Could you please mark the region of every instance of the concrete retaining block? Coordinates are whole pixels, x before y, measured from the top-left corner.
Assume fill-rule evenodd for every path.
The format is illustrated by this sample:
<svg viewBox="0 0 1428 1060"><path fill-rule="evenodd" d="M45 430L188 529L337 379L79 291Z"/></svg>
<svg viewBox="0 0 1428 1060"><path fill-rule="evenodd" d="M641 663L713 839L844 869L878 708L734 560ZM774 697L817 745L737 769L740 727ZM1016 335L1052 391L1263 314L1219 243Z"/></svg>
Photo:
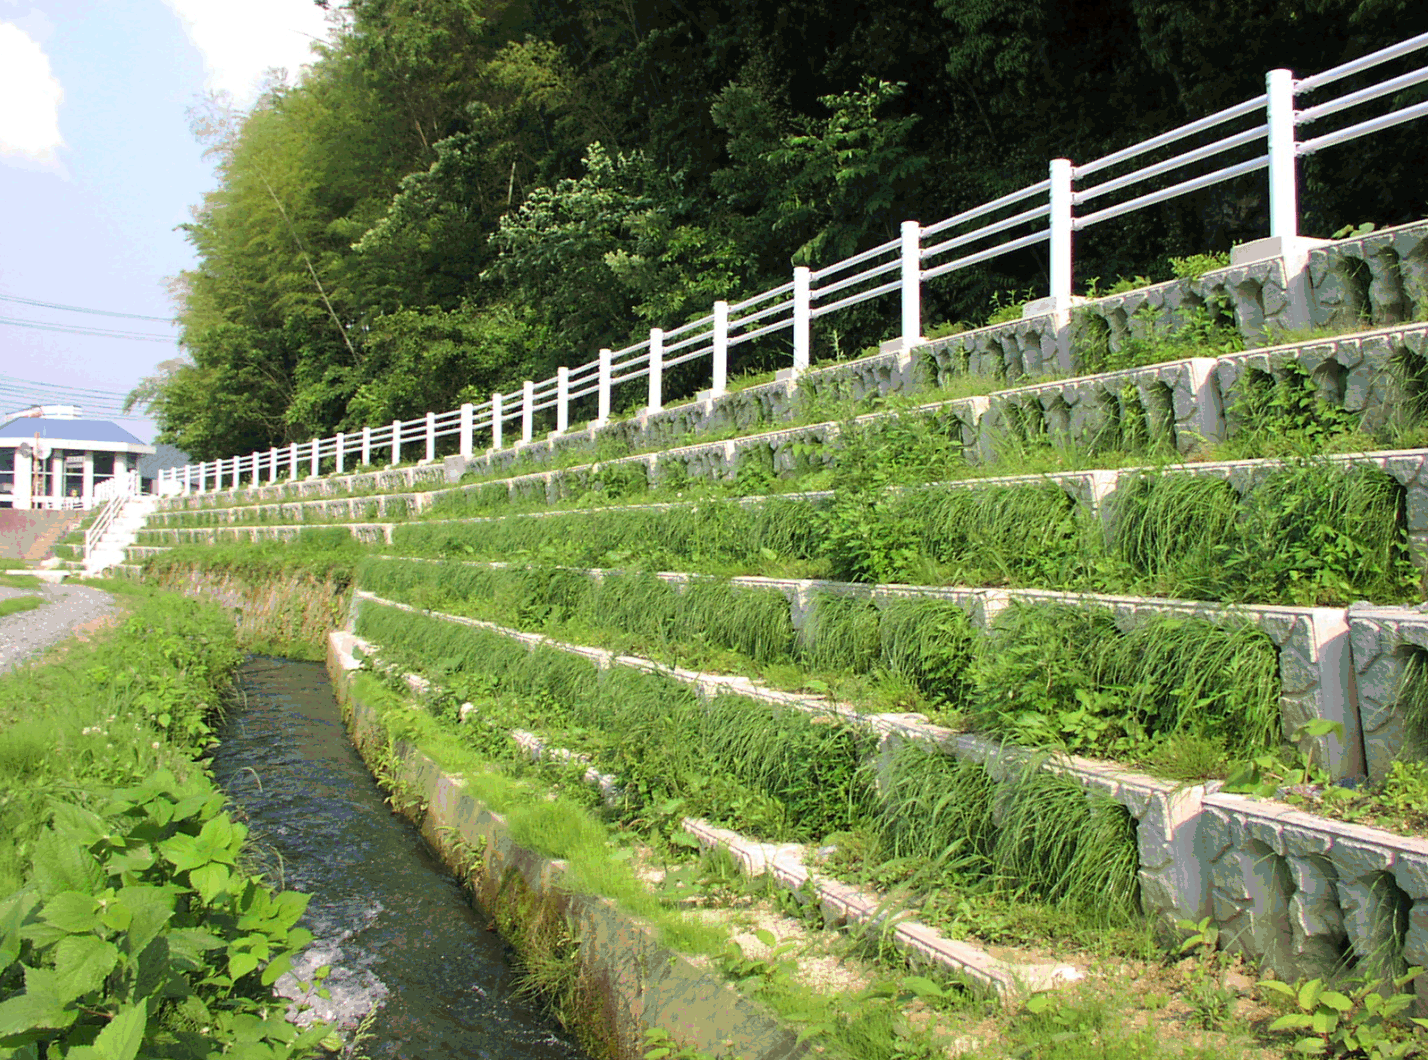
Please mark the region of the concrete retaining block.
<svg viewBox="0 0 1428 1060"><path fill-rule="evenodd" d="M1360 426L1368 432L1388 428L1403 417L1428 372L1428 324L1411 324L1363 332L1349 333L1309 343L1293 343L1219 357L1215 362L1214 382L1224 409L1227 436L1237 433L1244 425L1243 399L1255 390L1266 390L1287 379L1295 368L1309 375L1317 397L1328 405L1361 417Z"/></svg>
<svg viewBox="0 0 1428 1060"><path fill-rule="evenodd" d="M1393 324L1415 318L1428 306L1428 222L1419 221L1332 243L1310 250L1307 267L1312 322L1317 326L1351 326L1364 322L1377 326Z"/></svg>
<svg viewBox="0 0 1428 1060"><path fill-rule="evenodd" d="M1032 385L993 394L978 429L978 455L984 463L994 462L999 444L1015 440L1024 444L1047 440L1085 450L1094 451L1163 442L1185 455L1225 437L1224 413L1212 378L1217 362L1212 358L1196 358L1152 366Z"/></svg>
<svg viewBox="0 0 1428 1060"><path fill-rule="evenodd" d="M1407 716L1411 707L1400 700L1402 684L1411 657L1428 651L1428 605L1411 608L1381 608L1366 604L1355 604L1348 609L1348 616L1354 673L1364 736L1367 771L1372 781L1381 781L1389 772L1391 763L1407 752L1418 752L1411 757L1420 757L1423 748L1410 746L1410 735L1415 741L1420 737L1408 731Z"/></svg>
<svg viewBox="0 0 1428 1060"><path fill-rule="evenodd" d="M1234 325L1248 342L1262 342L1275 330L1284 331L1291 327L1287 277L1282 258L1269 259L1212 270L1195 279L1177 279L1126 292L1080 302L1072 311L1071 342L1073 370L1079 370L1101 351L1117 353L1131 340L1147 340L1172 334L1196 311L1215 312Z"/></svg>
<svg viewBox="0 0 1428 1060"><path fill-rule="evenodd" d="M1055 315L1048 313L966 331L931 341L916 350L923 377L939 387L946 386L955 376L974 375L1010 380L1058 373L1063 370L1060 354L1059 329Z"/></svg>

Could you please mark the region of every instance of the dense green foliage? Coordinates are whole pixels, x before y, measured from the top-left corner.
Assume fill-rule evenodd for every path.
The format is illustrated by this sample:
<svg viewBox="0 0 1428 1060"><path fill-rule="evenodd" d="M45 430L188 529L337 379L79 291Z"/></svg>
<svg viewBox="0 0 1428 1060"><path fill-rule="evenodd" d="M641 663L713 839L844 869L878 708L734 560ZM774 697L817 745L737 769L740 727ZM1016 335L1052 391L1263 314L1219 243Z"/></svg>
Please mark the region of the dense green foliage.
<svg viewBox="0 0 1428 1060"><path fill-rule="evenodd" d="M274 85L246 116L214 107L195 122L217 161L220 181L188 227L200 264L178 282L186 362L173 362L136 392L152 402L165 439L204 459L455 405L624 344L650 324L668 328L726 298L785 281L791 261L819 265L889 238L905 217L928 222L1045 177L1048 158L1086 160L1262 92L1264 70L1285 65L1304 75L1425 29L1428 13L1404 0L1236 0L1216 5L1117 0L1091 5L964 0L868 5L720 0L710 5L509 0L352 0L334 11L334 33L300 82ZM1101 226L1077 241L1080 277L1170 273L1168 257L1263 235L1268 205L1258 174ZM1305 161L1303 230L1324 236L1342 224L1416 217L1425 193L1408 126ZM1030 250L935 282L927 295L927 322L981 317L995 291L1041 285L1045 261ZM815 336L818 357L855 350L891 328L891 307L875 304L821 323ZM786 338L740 347L735 369L769 367ZM666 393L691 392L698 381L673 373Z"/></svg>
<svg viewBox="0 0 1428 1060"><path fill-rule="evenodd" d="M233 821L198 758L214 743L210 725L238 659L231 620L218 606L161 594L142 600L114 636L70 649L63 659L0 677L0 895L0 1025L0 1057L66 1056L79 1060L210 1057L223 1054L277 1060L313 1054L328 1029L319 1023L301 1033L273 1003L269 988L312 936L295 925L307 905L306 895L275 891L246 865L246 827Z"/></svg>
<svg viewBox="0 0 1428 1060"><path fill-rule="evenodd" d="M831 833L868 829L878 837L881 857L920 860L922 886L936 891L961 878L1067 905L1102 922L1124 923L1138 912L1136 825L1108 796L1089 796L1074 781L1038 769L1035 762L1000 786L982 768L916 742L893 745L880 765L867 760L876 738L833 717L813 715L727 695L702 704L692 689L663 676L615 667L593 682L591 661L547 648L531 649L504 636L368 604L359 611L358 632L381 643L383 660L431 673L443 686L432 708L463 730L462 739L488 756L510 759L527 756L510 739L511 728L532 728L564 747L588 753L623 782L619 812L632 824L666 830L691 813L770 839L818 840ZM467 698L477 713L462 720L456 705Z"/></svg>
<svg viewBox="0 0 1428 1060"><path fill-rule="evenodd" d="M1155 759L1164 773L1220 772L1228 760L1273 751L1281 743L1279 654L1268 636L1251 625L1217 625L1203 619L1153 616L1124 633L1108 609L1047 602L1014 603L996 617L986 635L977 635L964 609L949 600L907 598L881 609L866 599L832 594L817 595L795 638L784 593L700 579L682 591L651 574L606 575L597 582L583 572L373 560L360 571L360 586L398 602L547 633L555 638L641 654L694 668L739 669L780 676L773 664L791 662L802 669L790 683L812 688L808 675L880 674L912 684L923 697L916 705L1025 746L1144 761Z"/></svg>

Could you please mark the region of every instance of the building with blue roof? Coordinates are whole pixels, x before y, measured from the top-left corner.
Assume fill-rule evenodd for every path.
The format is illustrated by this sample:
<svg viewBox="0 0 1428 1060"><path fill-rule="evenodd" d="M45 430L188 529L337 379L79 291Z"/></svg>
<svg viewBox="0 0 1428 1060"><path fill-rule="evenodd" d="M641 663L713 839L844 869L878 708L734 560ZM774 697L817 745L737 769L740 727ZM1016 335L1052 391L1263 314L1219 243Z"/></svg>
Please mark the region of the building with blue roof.
<svg viewBox="0 0 1428 1060"><path fill-rule="evenodd" d="M134 474L140 458L156 450L113 422L79 418L78 410L67 406L28 410L0 423L0 508L91 508L104 482Z"/></svg>

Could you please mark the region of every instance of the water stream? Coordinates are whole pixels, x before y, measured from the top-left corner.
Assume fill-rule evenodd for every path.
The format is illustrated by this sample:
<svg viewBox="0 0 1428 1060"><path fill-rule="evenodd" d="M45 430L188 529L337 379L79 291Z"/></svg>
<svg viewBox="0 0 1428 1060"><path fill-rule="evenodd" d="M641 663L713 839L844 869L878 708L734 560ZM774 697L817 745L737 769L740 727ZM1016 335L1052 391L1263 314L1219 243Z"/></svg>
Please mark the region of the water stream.
<svg viewBox="0 0 1428 1060"><path fill-rule="evenodd" d="M562 1030L518 998L506 948L409 823L394 815L347 737L327 676L319 664L258 657L245 664L238 675L247 702L229 713L214 760L215 777L248 822L272 880L313 895L304 922L316 937L300 976L328 963L330 1000L315 1002L317 1014L349 1030L376 1008L362 1054L371 1058L472 1058L512 1060L579 1060L583 1055Z"/></svg>

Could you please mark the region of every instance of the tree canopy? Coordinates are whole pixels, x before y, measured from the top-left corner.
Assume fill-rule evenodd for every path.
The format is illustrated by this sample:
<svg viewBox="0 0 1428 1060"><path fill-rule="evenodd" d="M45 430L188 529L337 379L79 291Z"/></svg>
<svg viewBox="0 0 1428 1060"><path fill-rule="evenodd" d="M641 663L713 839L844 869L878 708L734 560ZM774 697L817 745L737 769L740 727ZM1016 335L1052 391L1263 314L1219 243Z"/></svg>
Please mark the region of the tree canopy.
<svg viewBox="0 0 1428 1060"><path fill-rule="evenodd" d="M1049 158L1089 159L1257 94L1270 67L1309 73L1428 29L1428 7L1396 0L890 0L877 4L786 0L352 0L333 10L334 31L300 80L274 82L246 115L211 106L195 116L195 129L214 155L219 180L186 226L199 263L178 279L182 344L189 358L143 384L163 440L205 459L448 408L591 359L596 350L708 312L711 303L786 282L791 264L821 265L893 237L904 218L929 222L1044 178ZM1268 207L1261 174L1142 211L1077 240L1078 276L1155 273L1169 255L1199 252L1266 234ZM1306 162L1302 179L1306 233L1325 234L1348 222L1397 223L1423 215L1428 187L1414 125ZM952 275L927 293L928 319L975 318L995 291L1044 284L1045 260L1033 249ZM851 313L840 348L881 338L896 307ZM769 352L739 347L744 368Z"/></svg>

